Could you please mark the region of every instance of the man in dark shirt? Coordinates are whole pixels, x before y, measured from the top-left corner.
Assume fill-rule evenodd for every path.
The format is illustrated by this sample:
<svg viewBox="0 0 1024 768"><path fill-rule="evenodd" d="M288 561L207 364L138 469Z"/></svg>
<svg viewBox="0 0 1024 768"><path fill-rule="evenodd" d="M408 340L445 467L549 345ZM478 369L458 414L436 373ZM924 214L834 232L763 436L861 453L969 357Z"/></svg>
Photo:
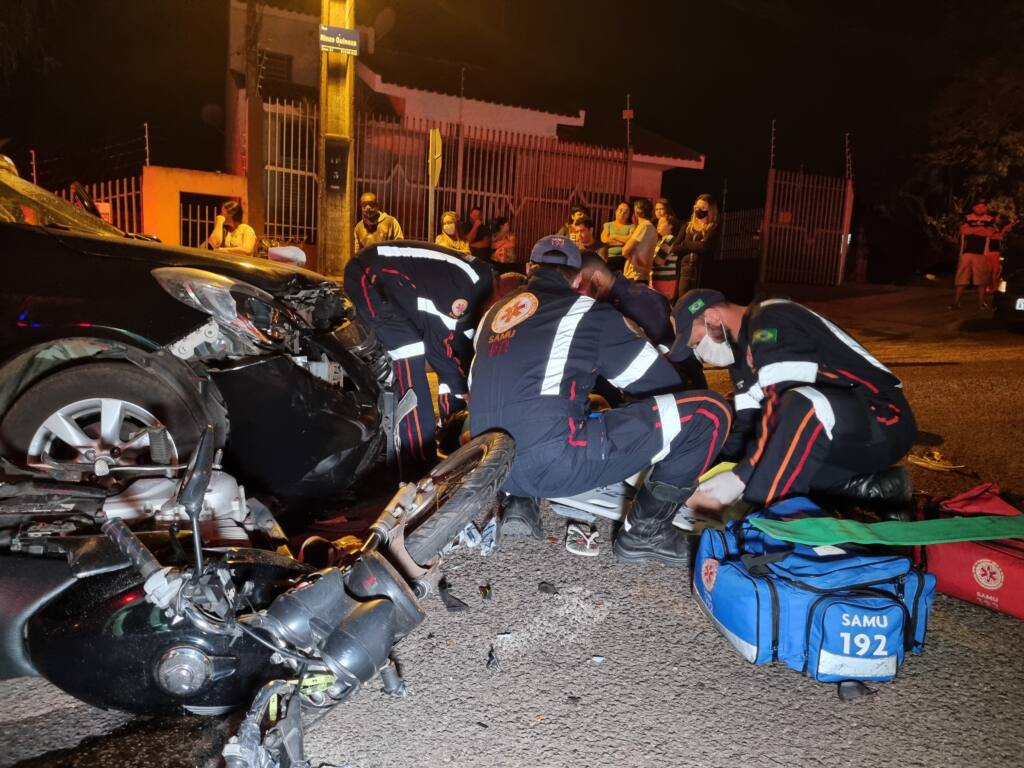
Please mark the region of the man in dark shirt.
<svg viewBox="0 0 1024 768"><path fill-rule="evenodd" d="M620 481L653 464L650 477L641 488L613 545L618 558L629 563L652 558L678 567L688 564L688 544L672 525L673 518L703 472L711 465L727 435L731 413L721 397L711 391L684 391L670 363L610 305L579 294L581 255L576 245L565 236L543 237L531 251L532 271L527 285L496 303L481 320L470 380L472 433L496 429L508 432L516 440L516 456L505 489L516 497L506 506L504 526L514 521L524 531L542 538L537 499L567 496ZM589 397L598 375L636 399L627 405L602 412L589 412Z"/></svg>

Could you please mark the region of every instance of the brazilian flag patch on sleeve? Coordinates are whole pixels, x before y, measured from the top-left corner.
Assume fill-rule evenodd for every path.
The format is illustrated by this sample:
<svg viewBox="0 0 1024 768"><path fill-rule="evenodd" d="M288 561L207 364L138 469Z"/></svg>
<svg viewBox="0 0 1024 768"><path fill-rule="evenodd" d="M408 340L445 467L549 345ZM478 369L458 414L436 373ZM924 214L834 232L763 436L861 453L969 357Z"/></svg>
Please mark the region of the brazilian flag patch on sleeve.
<svg viewBox="0 0 1024 768"><path fill-rule="evenodd" d="M702 309L706 306L704 299L698 298L697 300L690 304L687 308L691 315L695 315Z"/></svg>
<svg viewBox="0 0 1024 768"><path fill-rule="evenodd" d="M751 341L752 344L763 343L776 343L778 340L778 332L777 328L760 328L755 331L752 336Z"/></svg>

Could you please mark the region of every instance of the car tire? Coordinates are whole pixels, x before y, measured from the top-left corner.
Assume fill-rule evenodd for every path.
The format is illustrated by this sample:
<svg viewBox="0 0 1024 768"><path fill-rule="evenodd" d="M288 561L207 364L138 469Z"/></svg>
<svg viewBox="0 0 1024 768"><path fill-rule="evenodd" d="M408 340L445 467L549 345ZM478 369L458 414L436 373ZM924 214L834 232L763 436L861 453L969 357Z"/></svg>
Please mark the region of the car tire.
<svg viewBox="0 0 1024 768"><path fill-rule="evenodd" d="M0 423L0 450L13 463L24 466L29 462L32 444L50 417L56 414L81 413L74 421L92 438L101 428L101 415L91 416L87 403L94 401L118 402L123 404L120 432L124 435L137 432L145 426L164 425L171 440L178 464L186 462L196 447L204 425L192 414L203 412L185 401L179 393L157 376L127 362L97 362L77 365L59 370L36 383L19 396ZM124 447L125 463L153 463L146 446L131 450L134 461L128 461L129 449ZM77 460L67 455L74 453L67 443L62 444L58 438L55 449L64 453L63 460ZM52 434L48 428L44 434Z"/></svg>

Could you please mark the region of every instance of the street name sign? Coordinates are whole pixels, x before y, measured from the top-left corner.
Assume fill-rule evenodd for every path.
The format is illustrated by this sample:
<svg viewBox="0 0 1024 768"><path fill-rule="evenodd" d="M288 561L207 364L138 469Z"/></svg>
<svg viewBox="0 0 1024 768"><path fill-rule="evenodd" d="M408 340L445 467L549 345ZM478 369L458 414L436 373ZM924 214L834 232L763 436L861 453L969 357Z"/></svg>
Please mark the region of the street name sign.
<svg viewBox="0 0 1024 768"><path fill-rule="evenodd" d="M321 51L335 53L343 53L356 56L359 52L359 34L358 30L330 26L321 24L319 28L319 42Z"/></svg>

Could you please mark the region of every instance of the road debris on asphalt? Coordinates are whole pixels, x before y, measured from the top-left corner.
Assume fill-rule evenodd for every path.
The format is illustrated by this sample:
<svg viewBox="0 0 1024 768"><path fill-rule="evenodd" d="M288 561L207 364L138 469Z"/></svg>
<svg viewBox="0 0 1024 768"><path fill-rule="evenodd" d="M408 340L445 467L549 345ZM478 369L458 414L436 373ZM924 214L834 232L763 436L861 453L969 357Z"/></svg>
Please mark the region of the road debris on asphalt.
<svg viewBox="0 0 1024 768"><path fill-rule="evenodd" d="M545 594L555 595L560 594L556 586L550 582L545 581L541 581L538 585L538 591Z"/></svg>
<svg viewBox="0 0 1024 768"><path fill-rule="evenodd" d="M946 460L938 450L929 450L920 455L914 454L908 454L907 459L908 463L927 469L934 471L949 472L965 468L966 465L957 465Z"/></svg>
<svg viewBox="0 0 1024 768"><path fill-rule="evenodd" d="M492 670L497 670L500 666L500 662L494 650L494 646L491 644L488 654L486 664L486 668Z"/></svg>
<svg viewBox="0 0 1024 768"><path fill-rule="evenodd" d="M593 664L601 664L605 661L605 657L600 655L593 655L590 660Z"/></svg>
<svg viewBox="0 0 1024 768"><path fill-rule="evenodd" d="M480 593L482 601L491 601L493 594L491 585L489 582L478 586Z"/></svg>
<svg viewBox="0 0 1024 768"><path fill-rule="evenodd" d="M451 588L446 578L442 578L438 585L438 591L441 599L446 608L450 612L456 612L463 611L468 609L468 605L463 601L451 593Z"/></svg>

